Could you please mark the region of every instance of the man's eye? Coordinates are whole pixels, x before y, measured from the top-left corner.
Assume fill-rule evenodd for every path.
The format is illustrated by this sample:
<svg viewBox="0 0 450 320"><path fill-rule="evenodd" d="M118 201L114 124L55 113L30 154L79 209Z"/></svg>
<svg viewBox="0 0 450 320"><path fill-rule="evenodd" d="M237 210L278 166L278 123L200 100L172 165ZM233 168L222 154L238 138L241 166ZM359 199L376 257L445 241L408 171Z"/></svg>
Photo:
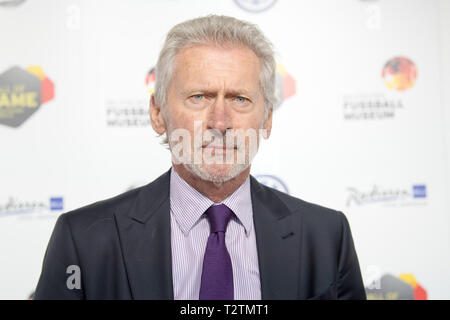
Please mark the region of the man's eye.
<svg viewBox="0 0 450 320"><path fill-rule="evenodd" d="M237 97L234 99L238 102L242 103L246 101L246 98L242 97Z"/></svg>
<svg viewBox="0 0 450 320"><path fill-rule="evenodd" d="M191 104L195 104L199 105L204 103L206 100L205 101L205 96L202 94L195 94L191 96L190 96L188 100L189 100Z"/></svg>

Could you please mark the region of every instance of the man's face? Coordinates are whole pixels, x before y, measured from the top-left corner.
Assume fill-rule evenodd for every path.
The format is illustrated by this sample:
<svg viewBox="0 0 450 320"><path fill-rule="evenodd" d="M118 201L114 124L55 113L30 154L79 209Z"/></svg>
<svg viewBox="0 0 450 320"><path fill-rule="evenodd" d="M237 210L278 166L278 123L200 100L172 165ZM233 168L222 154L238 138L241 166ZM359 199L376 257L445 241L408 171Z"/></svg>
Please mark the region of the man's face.
<svg viewBox="0 0 450 320"><path fill-rule="evenodd" d="M194 162L188 161L183 165L186 169L203 179L216 182L223 182L235 177L250 165L249 154L253 146L255 153L259 144L259 129L266 129L270 135L271 121L271 114L265 119L264 99L260 84L260 61L253 51L245 47L222 47L201 45L182 49L175 58L175 66L167 97L167 103L164 111L166 128L171 150L174 155L174 145L178 142L170 139L175 129L182 129L189 133L190 144L183 144L185 149L188 145L190 153L189 159L193 160L192 154L200 155L201 161ZM241 128L247 134L253 131L256 135L256 141L251 142L249 136L245 140L239 139L227 139L227 135ZM203 133L203 139L199 139L198 131ZM239 156L245 154L245 163ZM182 154L187 155L186 150L182 150Z"/></svg>

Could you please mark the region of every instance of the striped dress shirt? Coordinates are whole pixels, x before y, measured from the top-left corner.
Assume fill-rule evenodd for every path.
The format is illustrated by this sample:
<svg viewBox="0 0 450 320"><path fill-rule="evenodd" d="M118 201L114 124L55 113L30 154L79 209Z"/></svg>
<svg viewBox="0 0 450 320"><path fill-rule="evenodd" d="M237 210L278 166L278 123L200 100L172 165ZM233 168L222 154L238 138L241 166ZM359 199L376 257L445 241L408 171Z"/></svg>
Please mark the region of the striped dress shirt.
<svg viewBox="0 0 450 320"><path fill-rule="evenodd" d="M174 300L199 300L199 295L204 256L207 242L210 232L209 222L205 214L206 210L215 203L192 187L176 173L172 167L170 181L170 207L172 262ZM261 300L260 280L257 251L255 232L253 222L253 214L250 190L250 180L248 176L244 183L233 193L221 202L229 207L235 214L231 219L228 225L225 236L225 242L232 261L234 292L234 300Z"/></svg>

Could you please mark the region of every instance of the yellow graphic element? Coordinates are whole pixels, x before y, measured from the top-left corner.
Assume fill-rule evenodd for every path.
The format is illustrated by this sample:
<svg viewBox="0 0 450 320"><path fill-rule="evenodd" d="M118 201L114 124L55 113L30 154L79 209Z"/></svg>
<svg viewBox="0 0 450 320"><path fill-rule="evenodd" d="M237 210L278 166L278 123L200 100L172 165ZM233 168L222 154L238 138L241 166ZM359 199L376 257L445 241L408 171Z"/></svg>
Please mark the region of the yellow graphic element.
<svg viewBox="0 0 450 320"><path fill-rule="evenodd" d="M276 72L281 73L279 74L286 75L287 73L287 72L283 65L279 64L277 64L276 67Z"/></svg>
<svg viewBox="0 0 450 320"><path fill-rule="evenodd" d="M410 285L415 289L417 288L418 284L413 274L407 273L403 273L399 275L399 278Z"/></svg>
<svg viewBox="0 0 450 320"><path fill-rule="evenodd" d="M383 296L383 293L368 293L367 296L367 300L397 300L399 299L398 295L399 296L398 292L386 292Z"/></svg>
<svg viewBox="0 0 450 320"><path fill-rule="evenodd" d="M42 68L38 66L30 66L26 68L27 71L33 74L38 77L41 81L45 79L46 77L46 76Z"/></svg>
<svg viewBox="0 0 450 320"><path fill-rule="evenodd" d="M10 96L8 94L4 93L0 93L0 107L23 107L34 108L38 107L37 97L37 93L35 92L25 92L23 93L11 93Z"/></svg>
<svg viewBox="0 0 450 320"><path fill-rule="evenodd" d="M393 75L388 75L385 82L386 86L391 89L394 89L402 91L410 88L413 86L415 81L410 79L411 78L407 75L403 74L397 74Z"/></svg>

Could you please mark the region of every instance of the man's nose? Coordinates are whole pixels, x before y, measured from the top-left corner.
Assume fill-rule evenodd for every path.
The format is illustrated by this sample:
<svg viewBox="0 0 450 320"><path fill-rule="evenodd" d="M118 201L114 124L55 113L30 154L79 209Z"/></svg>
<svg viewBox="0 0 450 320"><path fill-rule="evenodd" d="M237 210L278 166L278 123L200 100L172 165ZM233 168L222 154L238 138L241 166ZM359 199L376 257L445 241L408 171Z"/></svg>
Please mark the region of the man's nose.
<svg viewBox="0 0 450 320"><path fill-rule="evenodd" d="M222 96L218 96L215 101L211 106L211 111L209 114L208 125L208 129L214 129L221 132L223 134L225 134L226 130L231 128L231 121L229 111L227 108L225 98Z"/></svg>

